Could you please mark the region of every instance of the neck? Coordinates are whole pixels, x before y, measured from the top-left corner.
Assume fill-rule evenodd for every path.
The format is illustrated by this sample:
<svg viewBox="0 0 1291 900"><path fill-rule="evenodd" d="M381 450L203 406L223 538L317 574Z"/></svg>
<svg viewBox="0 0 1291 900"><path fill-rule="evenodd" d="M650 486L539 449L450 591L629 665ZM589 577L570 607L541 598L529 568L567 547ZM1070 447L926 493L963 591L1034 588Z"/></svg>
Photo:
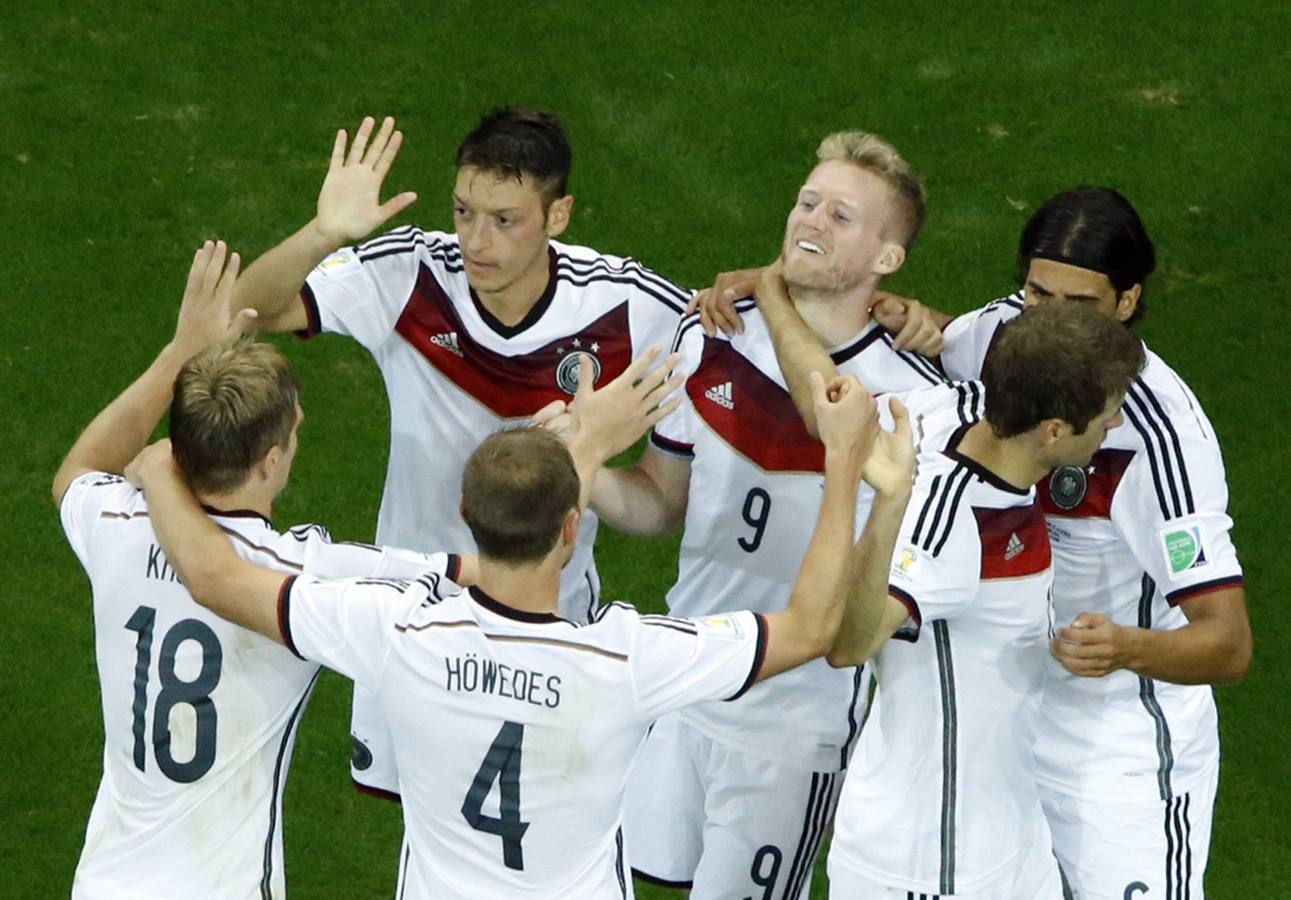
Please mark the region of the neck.
<svg viewBox="0 0 1291 900"><path fill-rule="evenodd" d="M505 325L513 326L524 320L546 291L551 277L548 255L545 251L541 258L541 264L533 267L511 283L496 291L475 291L481 304L497 319Z"/></svg>
<svg viewBox="0 0 1291 900"><path fill-rule="evenodd" d="M272 503L274 498L259 485L245 485L231 492L217 494L209 493L200 493L196 495L198 500L203 506L224 512L245 510L254 512L268 519L272 519Z"/></svg>
<svg viewBox="0 0 1291 900"><path fill-rule="evenodd" d="M1020 435L1010 438L998 438L987 421L981 420L970 427L959 444L958 452L971 459L1007 483L1023 490L1031 488L1049 473L1050 469L1038 456L1028 434Z"/></svg>
<svg viewBox="0 0 1291 900"><path fill-rule="evenodd" d="M849 341L871 322L870 310L876 282L868 281L846 293L832 292L789 286L789 295L796 309L808 326L826 348L834 348Z"/></svg>
<svg viewBox="0 0 1291 900"><path fill-rule="evenodd" d="M535 564L519 565L504 563L481 556L478 587L500 603L517 610L534 613L557 613L560 588L560 576L561 566L550 556Z"/></svg>

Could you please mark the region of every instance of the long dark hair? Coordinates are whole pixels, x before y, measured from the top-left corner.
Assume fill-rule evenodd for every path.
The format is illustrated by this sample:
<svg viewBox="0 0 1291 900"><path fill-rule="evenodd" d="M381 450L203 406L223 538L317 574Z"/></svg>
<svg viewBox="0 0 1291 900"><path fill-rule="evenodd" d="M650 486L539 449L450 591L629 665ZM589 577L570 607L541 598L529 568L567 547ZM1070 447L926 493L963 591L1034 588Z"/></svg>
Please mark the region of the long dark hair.
<svg viewBox="0 0 1291 900"><path fill-rule="evenodd" d="M1156 266L1155 248L1138 213L1126 198L1112 188L1081 186L1052 197L1039 208L1024 227L1019 244L1018 257L1018 282L1024 283L1032 259L1039 257L1105 274L1119 295L1136 284L1142 285ZM1146 310L1142 294L1127 325L1139 319Z"/></svg>

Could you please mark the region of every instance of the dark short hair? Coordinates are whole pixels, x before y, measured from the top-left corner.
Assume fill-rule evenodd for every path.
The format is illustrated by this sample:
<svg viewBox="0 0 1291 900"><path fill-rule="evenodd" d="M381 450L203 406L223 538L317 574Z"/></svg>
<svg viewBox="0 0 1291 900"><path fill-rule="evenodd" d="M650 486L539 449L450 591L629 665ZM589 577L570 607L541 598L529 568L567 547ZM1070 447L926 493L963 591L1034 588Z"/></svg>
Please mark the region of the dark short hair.
<svg viewBox="0 0 1291 900"><path fill-rule="evenodd" d="M542 560L556 544L567 514L578 506L580 483L574 462L563 442L549 432L534 428L519 428L496 433L484 440L467 461L462 480L462 515L482 555L501 562L528 563Z"/></svg>
<svg viewBox="0 0 1291 900"><path fill-rule="evenodd" d="M1024 283L1032 258L1046 259L1101 273L1107 277L1119 295L1136 284L1143 285L1156 266L1155 248L1138 213L1126 198L1112 188L1081 186L1052 197L1035 212L1023 228L1018 251L1018 283ZM1135 312L1127 322L1135 322L1147 310L1141 293Z"/></svg>
<svg viewBox="0 0 1291 900"><path fill-rule="evenodd" d="M300 385L289 363L274 346L246 341L206 351L185 363L177 376L169 416L169 432L176 461L189 486L197 493L223 494L236 489L245 482L252 469L273 446L286 446L296 422Z"/></svg>
<svg viewBox="0 0 1291 900"><path fill-rule="evenodd" d="M519 107L507 107L494 110L485 115L459 146L455 162L459 169L467 166L519 180L528 175L533 179L542 197L544 209L566 194L572 156L572 152L559 117L552 113Z"/></svg>
<svg viewBox="0 0 1291 900"><path fill-rule="evenodd" d="M1141 342L1118 322L1081 303L1056 303L1033 306L1001 327L987 355L981 375L986 391L986 418L996 436L1004 439L1028 432L1047 419L1059 419L1071 425L1075 433L1082 434L1112 398L1122 396L1143 367L1145 358Z"/></svg>

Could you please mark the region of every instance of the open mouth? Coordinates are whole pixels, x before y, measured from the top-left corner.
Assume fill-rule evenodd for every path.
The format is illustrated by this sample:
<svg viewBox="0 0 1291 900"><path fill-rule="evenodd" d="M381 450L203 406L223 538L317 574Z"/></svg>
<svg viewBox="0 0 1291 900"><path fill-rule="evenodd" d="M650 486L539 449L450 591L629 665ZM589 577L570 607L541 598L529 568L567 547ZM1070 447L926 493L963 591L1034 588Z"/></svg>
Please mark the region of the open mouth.
<svg viewBox="0 0 1291 900"><path fill-rule="evenodd" d="M813 242L805 240L798 240L795 245L800 249L816 255L825 255L825 250L819 245Z"/></svg>

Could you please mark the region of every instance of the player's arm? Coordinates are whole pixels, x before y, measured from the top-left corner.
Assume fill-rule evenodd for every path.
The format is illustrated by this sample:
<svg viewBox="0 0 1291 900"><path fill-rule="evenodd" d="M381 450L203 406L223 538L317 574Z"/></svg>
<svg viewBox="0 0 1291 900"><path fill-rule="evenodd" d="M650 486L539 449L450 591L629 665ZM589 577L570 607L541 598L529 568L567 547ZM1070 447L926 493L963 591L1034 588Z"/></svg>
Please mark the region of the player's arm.
<svg viewBox="0 0 1291 900"><path fill-rule="evenodd" d="M852 571L852 552L857 494L866 458L870 454L878 426L874 400L852 376L837 379L828 385L816 374L810 380L825 451L825 478L822 501L812 539L803 560L786 609L766 616L766 653L757 679L769 677L825 655L834 645L843 616L844 601Z"/></svg>
<svg viewBox="0 0 1291 900"><path fill-rule="evenodd" d="M316 216L301 229L255 261L239 281L234 298L235 309L254 308L259 312L259 329L272 332L305 330L309 325L306 307L299 299L299 292L309 273L331 253L371 233L415 201L417 195L406 191L380 204L380 189L402 143L402 133L394 129L394 119L387 117L373 138L374 119L365 117L347 151L347 136L344 130L337 132L328 171L318 197Z"/></svg>
<svg viewBox="0 0 1291 900"><path fill-rule="evenodd" d="M688 502L691 462L686 459L670 455L648 446L641 460L633 466L624 468L600 467L596 474L589 504L601 519L624 533L641 536L658 536L672 533L680 529L684 521Z"/></svg>
<svg viewBox="0 0 1291 900"><path fill-rule="evenodd" d="M55 504L59 506L69 485L79 476L94 470L119 474L145 445L171 402L175 379L184 363L211 345L234 338L245 329L253 314L245 313L230 319L230 302L239 267L239 254L232 253L225 267L227 248L223 242L207 242L197 252L191 265L174 336L145 372L92 420L72 446L53 479L52 491Z"/></svg>
<svg viewBox="0 0 1291 900"><path fill-rule="evenodd" d="M826 660L833 666L854 666L864 663L890 638L909 616L907 606L889 594L889 576L893 554L913 488L915 453L908 413L896 397L889 400L894 422L893 431L880 431L865 465L864 478L876 493L866 525L853 553L854 571L838 635Z"/></svg>
<svg viewBox="0 0 1291 900"><path fill-rule="evenodd" d="M1078 676L1101 677L1122 668L1146 677L1182 684L1233 684L1241 681L1249 669L1253 643L1243 587L1237 586L1213 591L1178 603L1189 623L1177 629L1161 630L1119 625L1102 615L1086 611L1076 617L1072 625L1059 631L1052 645L1052 653L1065 668Z"/></svg>
<svg viewBox="0 0 1291 900"><path fill-rule="evenodd" d="M621 470L605 469L604 462L628 448L656 423L677 408L680 399L672 396L684 381L683 376L673 373L681 357L675 353L651 368L662 351L654 345L627 367L621 375L599 390L593 390L591 365L584 359L580 368L579 386L569 409L568 427L564 435L581 480L580 505L585 506L590 503L602 478Z"/></svg>
<svg viewBox="0 0 1291 900"><path fill-rule="evenodd" d="M163 440L146 448L130 465L129 479L141 486L147 499L151 524L164 554L193 599L226 620L283 643L278 617L279 594L288 576L254 564L242 558L233 547L229 539L204 512L184 481L172 454L169 440Z"/></svg>

